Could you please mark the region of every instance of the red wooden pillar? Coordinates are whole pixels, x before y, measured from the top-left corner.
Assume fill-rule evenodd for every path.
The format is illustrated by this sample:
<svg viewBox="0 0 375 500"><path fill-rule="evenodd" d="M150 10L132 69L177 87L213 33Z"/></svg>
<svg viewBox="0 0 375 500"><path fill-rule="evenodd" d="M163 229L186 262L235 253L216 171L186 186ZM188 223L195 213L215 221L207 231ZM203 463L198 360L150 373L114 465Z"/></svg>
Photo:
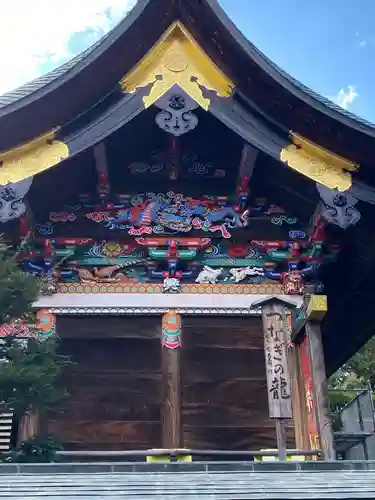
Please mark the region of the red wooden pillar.
<svg viewBox="0 0 375 500"><path fill-rule="evenodd" d="M181 326L181 318L179 314L174 312L165 313L162 320L162 409L161 413L162 417L162 446L166 449L172 449L181 448L183 444L182 434L181 413L181 395L180 362L181 338L182 331Z"/></svg>
<svg viewBox="0 0 375 500"><path fill-rule="evenodd" d="M298 346L298 353L301 366L301 374L303 381L304 396L307 411L306 416L307 432L311 449L321 448L325 460L335 460L334 434L333 433L328 398L328 385L327 381L320 324L327 311L327 297L323 295L314 295L306 294L304 306L299 313L293 329L293 338L297 338ZM302 343L298 338L304 330L304 335Z"/></svg>

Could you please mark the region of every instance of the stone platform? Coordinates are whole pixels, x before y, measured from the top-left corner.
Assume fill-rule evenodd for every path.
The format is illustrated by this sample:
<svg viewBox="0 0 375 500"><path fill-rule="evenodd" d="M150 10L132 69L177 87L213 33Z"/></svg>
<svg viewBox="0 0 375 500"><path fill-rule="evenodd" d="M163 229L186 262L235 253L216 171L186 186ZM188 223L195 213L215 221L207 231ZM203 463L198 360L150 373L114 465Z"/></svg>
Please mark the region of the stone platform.
<svg viewBox="0 0 375 500"><path fill-rule="evenodd" d="M39 465L0 465L0 499L27 500L45 499L54 500L124 499L135 500L179 500L208 499L212 500L293 499L375 499L375 462L341 462L270 463L234 462L149 464L143 463L66 463Z"/></svg>

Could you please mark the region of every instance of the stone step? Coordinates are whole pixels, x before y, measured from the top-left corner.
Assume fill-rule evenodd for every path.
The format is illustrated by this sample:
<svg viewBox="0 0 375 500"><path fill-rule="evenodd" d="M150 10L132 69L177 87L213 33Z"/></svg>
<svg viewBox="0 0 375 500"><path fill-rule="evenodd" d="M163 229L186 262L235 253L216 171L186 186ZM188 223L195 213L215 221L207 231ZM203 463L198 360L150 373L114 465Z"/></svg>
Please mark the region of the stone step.
<svg viewBox="0 0 375 500"><path fill-rule="evenodd" d="M228 471L229 472L186 472L153 474L145 472L141 473L74 474L38 475L21 474L0 476L0 499L29 500L48 498L72 499L101 498L113 500L117 498L136 499L157 499L182 498L186 500L196 498L216 500L223 499L259 498L280 499L307 498L375 498L375 472L323 472L317 473L305 472L301 473L281 472L248 473Z"/></svg>
<svg viewBox="0 0 375 500"><path fill-rule="evenodd" d="M7 465L0 466L0 499L19 500L78 500L95 499L114 500L118 499L135 500L191 500L195 499L210 500L249 500L262 498L271 500L314 499L375 499L375 464L370 462L365 463L350 463L272 464L262 465L226 463L157 464L83 464Z"/></svg>
<svg viewBox="0 0 375 500"><path fill-rule="evenodd" d="M8 412L6 413L0 411L0 452L5 452L9 451L10 447L11 433L12 432L13 414Z"/></svg>

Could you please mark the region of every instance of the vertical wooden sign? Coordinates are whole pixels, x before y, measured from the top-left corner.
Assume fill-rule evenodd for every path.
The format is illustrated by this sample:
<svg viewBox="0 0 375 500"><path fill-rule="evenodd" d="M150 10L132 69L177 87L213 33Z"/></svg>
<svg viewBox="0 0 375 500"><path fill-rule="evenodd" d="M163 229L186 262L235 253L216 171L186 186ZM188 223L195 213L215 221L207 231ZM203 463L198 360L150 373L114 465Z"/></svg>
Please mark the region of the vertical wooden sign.
<svg viewBox="0 0 375 500"><path fill-rule="evenodd" d="M266 303L262 307L266 369L269 410L270 418L279 419L292 419L292 410L291 385L288 367L287 356L287 343L288 321L286 313L285 306L281 303L275 301Z"/></svg>

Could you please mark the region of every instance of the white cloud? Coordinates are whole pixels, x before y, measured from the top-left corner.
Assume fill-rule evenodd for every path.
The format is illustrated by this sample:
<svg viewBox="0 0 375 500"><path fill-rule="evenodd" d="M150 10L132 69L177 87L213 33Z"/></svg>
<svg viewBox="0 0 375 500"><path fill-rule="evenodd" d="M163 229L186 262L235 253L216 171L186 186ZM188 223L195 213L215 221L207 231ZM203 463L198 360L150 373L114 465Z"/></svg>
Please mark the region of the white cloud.
<svg viewBox="0 0 375 500"><path fill-rule="evenodd" d="M92 33L91 41L97 39L114 26L136 2L136 0L65 0L61 2L54 2L50 0L1 0L0 15L1 22L0 37L0 66L1 70L0 85L0 94L12 89L39 76L47 67L54 66L76 55L69 50L69 42L72 36L85 30L90 29Z"/></svg>
<svg viewBox="0 0 375 500"><path fill-rule="evenodd" d="M350 106L359 95L356 91L354 86L348 85L347 89L341 88L337 95L335 97L331 98L334 102L343 108L346 109Z"/></svg>

